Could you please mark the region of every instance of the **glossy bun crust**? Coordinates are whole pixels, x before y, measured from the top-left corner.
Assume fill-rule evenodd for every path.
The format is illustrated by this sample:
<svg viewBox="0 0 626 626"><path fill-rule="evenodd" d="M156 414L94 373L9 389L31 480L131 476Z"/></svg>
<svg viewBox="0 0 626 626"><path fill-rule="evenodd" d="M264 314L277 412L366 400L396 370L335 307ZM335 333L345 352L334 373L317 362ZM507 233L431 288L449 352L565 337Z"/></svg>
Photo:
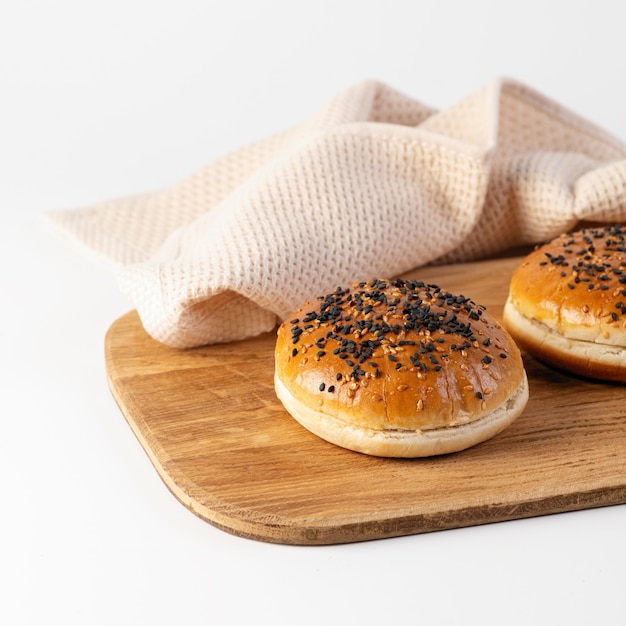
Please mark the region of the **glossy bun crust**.
<svg viewBox="0 0 626 626"><path fill-rule="evenodd" d="M548 364L572 373L596 379L626 382L626 229L620 225L608 225L603 227L582 229L572 233L564 234L537 248L525 258L512 277L509 295L504 312L504 323L519 345L529 353Z"/></svg>
<svg viewBox="0 0 626 626"><path fill-rule="evenodd" d="M324 439L346 448L378 456L417 457L458 451L490 438L510 424L524 409L528 396L528 387L520 352L506 331L470 299L445 292L435 285L397 279L357 283L307 303L278 328L275 358L275 390L288 412L306 428Z"/></svg>

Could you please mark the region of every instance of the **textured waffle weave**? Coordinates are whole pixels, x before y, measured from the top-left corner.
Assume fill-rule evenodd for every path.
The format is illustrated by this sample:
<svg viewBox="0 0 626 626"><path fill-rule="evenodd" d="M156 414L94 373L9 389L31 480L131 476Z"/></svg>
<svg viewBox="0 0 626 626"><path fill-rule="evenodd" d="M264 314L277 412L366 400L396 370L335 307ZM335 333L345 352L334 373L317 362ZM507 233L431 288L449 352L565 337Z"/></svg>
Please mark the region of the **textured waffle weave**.
<svg viewBox="0 0 626 626"><path fill-rule="evenodd" d="M379 82L367 81L343 91L303 124L225 155L166 191L104 203L84 209L52 212L48 217L75 238L120 265L120 285L138 311L145 329L158 341L181 348L245 338L271 329L304 301L355 280L394 276L428 263L458 262L480 258L518 245L539 242L575 227L580 220L609 221L626 219L626 146L599 128L528 87L511 80L497 80L448 109L437 111Z"/></svg>

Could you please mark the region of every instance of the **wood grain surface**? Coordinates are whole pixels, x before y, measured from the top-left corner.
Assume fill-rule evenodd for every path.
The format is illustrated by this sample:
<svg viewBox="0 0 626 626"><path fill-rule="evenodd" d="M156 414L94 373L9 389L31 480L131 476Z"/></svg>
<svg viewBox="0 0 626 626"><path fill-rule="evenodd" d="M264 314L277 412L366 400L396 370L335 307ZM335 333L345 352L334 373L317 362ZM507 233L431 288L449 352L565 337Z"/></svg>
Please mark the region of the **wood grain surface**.
<svg viewBox="0 0 626 626"><path fill-rule="evenodd" d="M274 332L245 341L182 351L163 346L146 335L135 311L113 322L104 342L109 385L121 410L164 483L186 508L211 524L236 535L271 542L291 544L335 544L407 535L615 504L626 503L626 387L576 378L548 368L524 354L530 385L530 399L523 416L497 437L460 453L424 459L406 460L374 458L339 448L310 434L286 413L273 391ZM416 270L406 276L427 280L486 305L490 314L500 320L511 274L520 258Z"/></svg>

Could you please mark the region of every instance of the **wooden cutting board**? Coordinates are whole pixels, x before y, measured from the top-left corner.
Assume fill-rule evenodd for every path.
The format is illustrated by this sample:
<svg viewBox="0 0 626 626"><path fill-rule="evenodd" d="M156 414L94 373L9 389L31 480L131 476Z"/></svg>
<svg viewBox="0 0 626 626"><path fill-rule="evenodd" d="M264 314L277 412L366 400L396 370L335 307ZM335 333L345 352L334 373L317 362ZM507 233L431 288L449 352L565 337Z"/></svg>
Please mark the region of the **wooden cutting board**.
<svg viewBox="0 0 626 626"><path fill-rule="evenodd" d="M134 311L118 319L106 333L105 352L109 384L118 405L164 483L182 504L205 521L233 534L265 541L292 544L331 544L385 538L616 504L626 502L626 386L582 380L553 370L524 355L530 386L530 399L524 414L509 428L491 440L463 452L435 458L408 460L374 458L342 449L311 435L286 413L273 392L274 333L239 342L182 351L162 346L147 335ZM406 275L435 283L487 306L491 315L500 319L510 277L520 258L416 270Z"/></svg>

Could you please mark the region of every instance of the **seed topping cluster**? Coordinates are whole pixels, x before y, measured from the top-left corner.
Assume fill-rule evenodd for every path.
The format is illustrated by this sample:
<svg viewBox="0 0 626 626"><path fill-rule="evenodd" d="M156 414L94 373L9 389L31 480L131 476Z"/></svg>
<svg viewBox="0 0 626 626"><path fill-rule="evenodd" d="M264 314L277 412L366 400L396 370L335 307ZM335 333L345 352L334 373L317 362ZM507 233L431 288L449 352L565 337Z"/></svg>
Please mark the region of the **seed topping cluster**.
<svg viewBox="0 0 626 626"><path fill-rule="evenodd" d="M562 279L566 279L567 289L572 290L584 289L588 292L596 291L609 292L616 296L622 295L625 300L616 302L615 310L611 312L611 318L616 322L619 315L626 315L626 231L622 225L607 225L600 228L586 228L576 232L563 235L557 239L538 247L538 251L554 243L560 244L561 252L557 254L545 251L539 265L550 267L550 271L558 271Z"/></svg>
<svg viewBox="0 0 626 626"><path fill-rule="evenodd" d="M318 361L334 355L342 362L336 373L336 383L351 384L355 389L369 379L381 376L384 361L394 369L414 372L419 380L429 371L437 372L442 369L451 353L457 352L465 357L470 350L481 349L484 354L481 359L483 368L488 368L494 358L507 358L506 349L475 330L486 308L461 295L454 295L433 284L403 279L377 280L354 284L351 288L338 287L334 292L318 298L318 306L289 321L294 358L300 351L311 355ZM322 327L327 329L325 335L317 339L314 344L306 341L308 334ZM336 386L321 383L318 390L333 393ZM476 398L482 400L482 392L476 391Z"/></svg>

